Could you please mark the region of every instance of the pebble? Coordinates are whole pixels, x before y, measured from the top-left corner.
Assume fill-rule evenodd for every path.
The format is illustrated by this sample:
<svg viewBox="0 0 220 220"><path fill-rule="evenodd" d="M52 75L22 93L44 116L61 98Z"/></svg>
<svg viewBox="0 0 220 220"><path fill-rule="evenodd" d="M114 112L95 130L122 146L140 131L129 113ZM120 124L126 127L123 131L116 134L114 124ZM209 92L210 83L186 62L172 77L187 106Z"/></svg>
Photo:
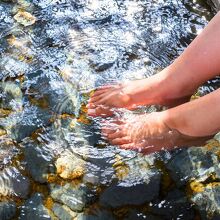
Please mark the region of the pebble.
<svg viewBox="0 0 220 220"><path fill-rule="evenodd" d="M28 12L23 11L19 11L14 17L15 20L19 23L26 27L27 26L33 25L36 21L36 17L32 15Z"/></svg>

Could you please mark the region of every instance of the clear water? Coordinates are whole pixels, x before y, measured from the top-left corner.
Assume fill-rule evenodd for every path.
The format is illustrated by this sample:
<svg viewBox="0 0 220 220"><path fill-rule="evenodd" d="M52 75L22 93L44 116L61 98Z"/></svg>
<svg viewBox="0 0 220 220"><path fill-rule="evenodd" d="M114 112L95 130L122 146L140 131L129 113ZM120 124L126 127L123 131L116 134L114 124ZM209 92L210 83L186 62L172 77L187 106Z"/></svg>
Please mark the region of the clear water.
<svg viewBox="0 0 220 220"><path fill-rule="evenodd" d="M95 193L95 199L78 213L98 207L101 211L106 210L116 219L125 219L131 211L135 210L133 219L145 219L148 214L149 201L136 205L123 204L120 208L104 208L100 206L99 197L101 191L113 183L122 180L130 171L126 168L125 164L143 157L134 152L120 150L102 140L99 130L99 120L93 120L87 117L85 108L90 92L100 85L148 77L155 74L168 65L178 56L204 27L213 15L207 5L203 1L165 0L129 0L36 0L30 1L19 0L0 2L0 107L0 167L1 171L0 178L1 183L0 198L6 203L10 201L16 208L15 213L10 216L4 215L4 219L30 219L28 209L32 211L40 207L29 207L30 199L36 193L42 193L42 202L49 211L45 218L45 213L36 214L36 219L44 219L51 215L55 218L51 204L57 203L69 206L64 202L56 201L51 196L51 184L64 185L68 183L85 184L90 186ZM76 155L86 162L84 177L75 181L60 177L54 165L59 157L65 153ZM32 14L33 24L23 25L21 20L16 20L14 15L25 11ZM129 178L124 184L131 185L145 180L140 176L136 179ZM202 93L212 90L212 84L201 88ZM23 182L23 188L13 181L20 178ZM122 165L118 172L114 165L118 160ZM160 215L160 211L154 211L155 216L165 218ZM186 219L179 213L179 219ZM151 166L149 156L147 164ZM111 217L99 217L104 220ZM164 191L157 198L161 199ZM189 208L194 211L194 206Z"/></svg>

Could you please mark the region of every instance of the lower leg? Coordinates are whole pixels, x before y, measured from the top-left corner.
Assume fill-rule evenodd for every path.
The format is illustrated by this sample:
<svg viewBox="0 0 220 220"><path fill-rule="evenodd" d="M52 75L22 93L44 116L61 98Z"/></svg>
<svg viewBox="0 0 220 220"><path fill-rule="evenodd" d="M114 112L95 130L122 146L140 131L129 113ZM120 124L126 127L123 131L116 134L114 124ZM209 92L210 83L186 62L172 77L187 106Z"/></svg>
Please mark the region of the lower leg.
<svg viewBox="0 0 220 220"><path fill-rule="evenodd" d="M89 108L96 108L96 106L101 105L109 107L122 107L129 108L138 105L161 104L169 105L175 103L179 104L186 101L195 90L199 86L209 79L219 74L220 70L220 58L219 54L220 48L219 40L220 32L220 13L218 13L207 26L203 31L189 46L171 65L159 73L147 79L127 83L116 87L112 87L102 90L98 90L91 99L88 106ZM187 97L184 99L181 97Z"/></svg>
<svg viewBox="0 0 220 220"><path fill-rule="evenodd" d="M186 103L171 109L161 112L163 120L169 128L178 130L181 133L190 136L200 137L212 135L216 134L220 129L220 114L219 116L220 108L220 89L219 89L205 96L191 102Z"/></svg>

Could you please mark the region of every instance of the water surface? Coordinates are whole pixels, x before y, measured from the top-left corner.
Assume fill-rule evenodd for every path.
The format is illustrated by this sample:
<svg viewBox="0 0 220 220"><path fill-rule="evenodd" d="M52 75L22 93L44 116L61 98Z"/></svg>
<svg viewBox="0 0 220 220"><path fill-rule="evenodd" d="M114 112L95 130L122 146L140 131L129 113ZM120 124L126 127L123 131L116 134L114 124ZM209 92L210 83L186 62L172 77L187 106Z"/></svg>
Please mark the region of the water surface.
<svg viewBox="0 0 220 220"><path fill-rule="evenodd" d="M168 160L173 156L167 152L158 155L144 156L131 151L124 151L108 144L101 138L99 130L99 121L87 117L85 106L90 94L96 87L107 84L145 78L157 73L173 61L201 31L213 15L208 6L203 1L167 0L152 1L120 0L32 0L0 1L0 139L1 152L0 157L1 180L0 197L0 215L2 219L72 219L90 219L95 211L96 219L166 219L194 219L199 211L186 199L185 189L173 187L171 179L162 180L168 175L166 169L158 160ZM163 213L160 208L165 204L176 203L177 199L181 200L184 208L174 211L173 204ZM212 91L215 85L211 82L200 88L201 95ZM157 110L153 107L148 107L149 111ZM121 199L116 196L123 195Z"/></svg>

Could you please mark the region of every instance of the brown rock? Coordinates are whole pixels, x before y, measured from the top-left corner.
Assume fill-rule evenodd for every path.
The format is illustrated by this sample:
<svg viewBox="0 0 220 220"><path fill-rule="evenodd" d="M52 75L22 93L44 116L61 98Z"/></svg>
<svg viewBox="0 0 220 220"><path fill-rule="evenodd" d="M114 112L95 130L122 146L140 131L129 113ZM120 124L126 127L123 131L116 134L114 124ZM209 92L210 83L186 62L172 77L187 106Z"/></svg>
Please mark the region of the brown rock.
<svg viewBox="0 0 220 220"><path fill-rule="evenodd" d="M29 26L35 23L36 21L36 17L35 17L29 13L24 11L19 11L14 17L14 18L16 21L24 26Z"/></svg>

